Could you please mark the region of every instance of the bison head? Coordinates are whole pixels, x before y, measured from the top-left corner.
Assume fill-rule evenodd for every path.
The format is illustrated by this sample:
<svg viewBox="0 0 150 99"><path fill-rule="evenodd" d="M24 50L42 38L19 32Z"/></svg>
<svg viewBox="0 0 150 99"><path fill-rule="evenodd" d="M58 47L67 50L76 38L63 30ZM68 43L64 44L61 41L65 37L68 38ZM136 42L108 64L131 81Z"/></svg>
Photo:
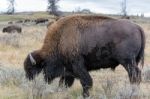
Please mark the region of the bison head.
<svg viewBox="0 0 150 99"><path fill-rule="evenodd" d="M26 73L26 77L30 80L33 80L35 77L37 75L41 72L44 66L44 62L40 55L38 54L39 53L33 52L29 54L28 55L25 60L24 63L24 69Z"/></svg>
<svg viewBox="0 0 150 99"><path fill-rule="evenodd" d="M64 65L61 60L63 59L57 56L59 55L50 56L52 57L48 56L47 58L42 58L36 51L34 52L33 52L29 54L28 55L25 60L24 63L24 68L26 75L26 76L29 80L33 80L37 74L38 75L42 70L44 74L45 81L49 83L54 79L57 77L59 77L63 75L65 71L64 70Z"/></svg>

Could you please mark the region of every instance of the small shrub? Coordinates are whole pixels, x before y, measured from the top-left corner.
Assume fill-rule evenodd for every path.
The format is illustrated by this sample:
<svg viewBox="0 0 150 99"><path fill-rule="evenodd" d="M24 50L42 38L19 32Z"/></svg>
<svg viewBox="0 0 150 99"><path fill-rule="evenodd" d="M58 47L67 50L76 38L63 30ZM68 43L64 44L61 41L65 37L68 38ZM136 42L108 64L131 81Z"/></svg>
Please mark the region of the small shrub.
<svg viewBox="0 0 150 99"><path fill-rule="evenodd" d="M15 69L8 67L0 66L0 86L7 87L14 86L21 89L22 90L23 90L26 95L27 99L48 99L44 97L49 97L49 94L57 91L56 88L57 90L56 86L57 87L56 83L48 84L44 81L43 73L39 74L33 81L29 81L25 78L25 74L23 70L24 69Z"/></svg>
<svg viewBox="0 0 150 99"><path fill-rule="evenodd" d="M114 99L141 99L141 95L139 86L138 85L134 85L126 84L116 92L116 98Z"/></svg>
<svg viewBox="0 0 150 99"><path fill-rule="evenodd" d="M24 38L19 34L13 33L15 34L7 34L3 36L0 37L0 42L5 45L9 45L15 47L15 48L19 48L22 47L21 42L21 40Z"/></svg>
<svg viewBox="0 0 150 99"><path fill-rule="evenodd" d="M113 95L113 91L114 83L112 80L107 79L102 85L102 87L104 91L104 93L107 99L112 99Z"/></svg>
<svg viewBox="0 0 150 99"><path fill-rule="evenodd" d="M145 67L147 68L144 68L143 75L144 81L150 82L150 68L149 67Z"/></svg>
<svg viewBox="0 0 150 99"><path fill-rule="evenodd" d="M19 86L23 83L24 77L24 72L22 70L18 69L13 69L6 67L0 67L0 84L4 86L9 86L11 85L15 86L13 85L18 86Z"/></svg>

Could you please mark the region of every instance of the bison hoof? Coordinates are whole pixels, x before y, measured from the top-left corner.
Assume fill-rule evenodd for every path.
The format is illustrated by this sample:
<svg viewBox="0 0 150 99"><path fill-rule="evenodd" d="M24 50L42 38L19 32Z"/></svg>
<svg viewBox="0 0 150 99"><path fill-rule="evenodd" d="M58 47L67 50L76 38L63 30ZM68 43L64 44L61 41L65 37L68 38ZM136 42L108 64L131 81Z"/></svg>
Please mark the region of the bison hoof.
<svg viewBox="0 0 150 99"><path fill-rule="evenodd" d="M139 85L141 81L141 78L132 78L130 81L131 84L135 84Z"/></svg>
<svg viewBox="0 0 150 99"><path fill-rule="evenodd" d="M83 96L84 98L88 98L90 96L88 90L87 92L83 92Z"/></svg>

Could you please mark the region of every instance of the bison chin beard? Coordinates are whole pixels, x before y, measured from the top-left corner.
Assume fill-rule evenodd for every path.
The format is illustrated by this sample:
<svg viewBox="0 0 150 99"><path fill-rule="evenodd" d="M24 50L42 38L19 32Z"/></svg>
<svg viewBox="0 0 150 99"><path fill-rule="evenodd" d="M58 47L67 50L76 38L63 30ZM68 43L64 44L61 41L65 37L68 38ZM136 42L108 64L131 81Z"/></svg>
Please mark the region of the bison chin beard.
<svg viewBox="0 0 150 99"><path fill-rule="evenodd" d="M27 72L26 73L26 78L30 80L33 80L42 70L43 69L39 69L35 68L35 69L30 70Z"/></svg>
<svg viewBox="0 0 150 99"><path fill-rule="evenodd" d="M61 76L65 74L65 67L62 65L57 65L60 63L58 63L54 65L47 65L46 68L45 66L43 70L44 76L45 81L49 83L49 84L56 78Z"/></svg>

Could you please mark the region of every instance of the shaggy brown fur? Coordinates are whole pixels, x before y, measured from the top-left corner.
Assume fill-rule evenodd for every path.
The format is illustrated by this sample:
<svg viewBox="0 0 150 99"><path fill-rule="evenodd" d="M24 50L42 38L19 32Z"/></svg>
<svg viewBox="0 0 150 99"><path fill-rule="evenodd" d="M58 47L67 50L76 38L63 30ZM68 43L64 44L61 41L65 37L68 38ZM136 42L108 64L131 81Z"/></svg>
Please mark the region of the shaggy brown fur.
<svg viewBox="0 0 150 99"><path fill-rule="evenodd" d="M64 55L68 53L72 52L72 54L77 54L79 49L78 50L79 46L80 38L79 38L81 35L78 30L78 28L87 28L88 26L89 25L93 23L96 24L101 24L102 26L103 22L110 21L112 21L117 20L112 18L104 16L90 16L74 15L75 16L70 16L62 18L49 27L47 33L45 37L44 43L42 47L39 51L39 54L43 57L48 56L57 50L57 46L59 43L59 49ZM66 41L66 37L64 36L69 36L68 41ZM69 27L70 28L65 28L65 27ZM77 50L74 50L75 49Z"/></svg>

